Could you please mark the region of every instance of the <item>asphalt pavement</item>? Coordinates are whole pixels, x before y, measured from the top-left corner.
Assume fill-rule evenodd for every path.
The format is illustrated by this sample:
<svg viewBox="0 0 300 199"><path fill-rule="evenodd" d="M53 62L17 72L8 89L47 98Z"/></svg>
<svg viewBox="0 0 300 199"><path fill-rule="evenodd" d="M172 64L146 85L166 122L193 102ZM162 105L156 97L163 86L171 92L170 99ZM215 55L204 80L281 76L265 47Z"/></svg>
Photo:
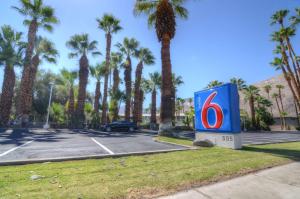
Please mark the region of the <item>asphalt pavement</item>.
<svg viewBox="0 0 300 199"><path fill-rule="evenodd" d="M75 130L61 129L57 130L31 129L23 129L7 130L3 129L0 133L0 163L23 161L27 161L42 160L46 161L57 160L67 158L72 159L88 157L105 156L112 156L116 155L146 153L189 149L182 146L153 141L155 134L151 133L133 132L135 133L121 132L116 132L108 133L100 131L88 130Z"/></svg>

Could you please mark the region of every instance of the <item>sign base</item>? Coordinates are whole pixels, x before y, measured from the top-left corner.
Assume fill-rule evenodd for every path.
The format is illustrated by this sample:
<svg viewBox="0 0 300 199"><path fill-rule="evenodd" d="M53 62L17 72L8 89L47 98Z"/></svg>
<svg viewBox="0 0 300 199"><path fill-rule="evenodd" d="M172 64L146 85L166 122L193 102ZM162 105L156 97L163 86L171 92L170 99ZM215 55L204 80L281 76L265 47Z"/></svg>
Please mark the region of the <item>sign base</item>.
<svg viewBox="0 0 300 199"><path fill-rule="evenodd" d="M195 136L196 137L196 141L203 141L207 140L214 144L216 146L218 146L226 148L237 149L241 149L242 147L242 138L241 133L231 134L233 133L222 133L204 132L197 132Z"/></svg>

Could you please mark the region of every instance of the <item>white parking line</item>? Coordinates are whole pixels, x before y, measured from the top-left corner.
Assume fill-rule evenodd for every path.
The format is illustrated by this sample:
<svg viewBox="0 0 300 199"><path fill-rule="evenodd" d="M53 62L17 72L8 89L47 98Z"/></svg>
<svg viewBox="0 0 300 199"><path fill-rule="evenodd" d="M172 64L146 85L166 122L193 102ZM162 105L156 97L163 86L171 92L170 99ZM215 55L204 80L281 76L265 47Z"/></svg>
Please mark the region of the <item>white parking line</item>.
<svg viewBox="0 0 300 199"><path fill-rule="evenodd" d="M0 157L7 155L7 154L16 150L31 143L35 140L30 140L32 141L29 141L21 145L11 149L1 154L0 153Z"/></svg>
<svg viewBox="0 0 300 199"><path fill-rule="evenodd" d="M93 138L91 138L92 140L93 141L102 148L110 154L112 155L116 153L113 152L109 149L103 145Z"/></svg>

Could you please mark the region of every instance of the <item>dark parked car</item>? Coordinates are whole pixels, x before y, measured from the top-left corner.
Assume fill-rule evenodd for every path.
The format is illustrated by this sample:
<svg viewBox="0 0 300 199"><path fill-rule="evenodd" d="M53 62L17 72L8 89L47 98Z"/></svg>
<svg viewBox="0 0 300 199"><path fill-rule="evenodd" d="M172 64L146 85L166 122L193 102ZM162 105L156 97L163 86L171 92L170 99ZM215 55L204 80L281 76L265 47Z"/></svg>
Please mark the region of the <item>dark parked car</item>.
<svg viewBox="0 0 300 199"><path fill-rule="evenodd" d="M104 126L103 129L103 130L107 132L116 131L127 131L132 132L136 130L137 130L137 125L135 123L126 121L117 121L110 123Z"/></svg>

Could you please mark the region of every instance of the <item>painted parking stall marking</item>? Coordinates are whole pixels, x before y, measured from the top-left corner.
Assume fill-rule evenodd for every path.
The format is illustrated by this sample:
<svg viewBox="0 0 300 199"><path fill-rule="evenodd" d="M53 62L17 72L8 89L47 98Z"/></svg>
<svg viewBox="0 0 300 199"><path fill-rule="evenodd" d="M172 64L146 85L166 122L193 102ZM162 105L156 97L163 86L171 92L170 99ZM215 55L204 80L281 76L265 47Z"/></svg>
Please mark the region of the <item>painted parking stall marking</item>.
<svg viewBox="0 0 300 199"><path fill-rule="evenodd" d="M33 142L35 140L30 140L32 141L29 141L19 146L13 148L1 154L0 153L0 157L2 157L16 150L29 144Z"/></svg>
<svg viewBox="0 0 300 199"><path fill-rule="evenodd" d="M95 139L93 138L91 138L92 140L93 141L102 148L110 154L112 155L116 153L113 152L105 146L103 145Z"/></svg>

